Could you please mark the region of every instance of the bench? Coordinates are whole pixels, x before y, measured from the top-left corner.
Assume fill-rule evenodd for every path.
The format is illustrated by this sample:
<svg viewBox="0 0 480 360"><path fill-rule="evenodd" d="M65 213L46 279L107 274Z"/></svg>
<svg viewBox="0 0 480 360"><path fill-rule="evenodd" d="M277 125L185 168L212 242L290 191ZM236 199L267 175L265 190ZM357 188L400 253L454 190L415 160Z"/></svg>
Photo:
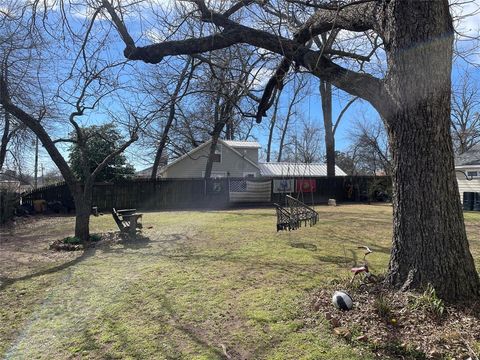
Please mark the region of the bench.
<svg viewBox="0 0 480 360"><path fill-rule="evenodd" d="M143 214L139 213L136 213L136 209L130 209L116 210L114 207L112 210L112 215L115 221L121 232L126 232L135 233L136 229L142 229L142 223L138 221L141 219Z"/></svg>

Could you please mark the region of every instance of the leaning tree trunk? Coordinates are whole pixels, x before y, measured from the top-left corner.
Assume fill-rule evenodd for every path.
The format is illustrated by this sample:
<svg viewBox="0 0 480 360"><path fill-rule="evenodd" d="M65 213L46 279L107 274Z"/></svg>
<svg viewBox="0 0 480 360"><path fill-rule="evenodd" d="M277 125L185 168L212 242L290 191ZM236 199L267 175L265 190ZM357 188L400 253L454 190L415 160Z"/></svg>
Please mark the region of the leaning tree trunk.
<svg viewBox="0 0 480 360"><path fill-rule="evenodd" d="M406 289L414 288L420 289L431 283L436 290L438 295L447 300L469 299L480 295L480 283L468 245L454 167L452 141L450 131L450 111L453 28L447 1L432 1L402 0L392 2L389 9L390 29L387 50L390 71L387 83L388 90L393 100L391 115L386 121L393 155L394 209L393 244L387 280L394 287Z"/></svg>
<svg viewBox="0 0 480 360"><path fill-rule="evenodd" d="M0 172L3 168L3 166L5 162L7 151L8 141L9 143L10 137L10 118L9 120L10 114L6 111L4 111L4 128L3 133L0 144Z"/></svg>

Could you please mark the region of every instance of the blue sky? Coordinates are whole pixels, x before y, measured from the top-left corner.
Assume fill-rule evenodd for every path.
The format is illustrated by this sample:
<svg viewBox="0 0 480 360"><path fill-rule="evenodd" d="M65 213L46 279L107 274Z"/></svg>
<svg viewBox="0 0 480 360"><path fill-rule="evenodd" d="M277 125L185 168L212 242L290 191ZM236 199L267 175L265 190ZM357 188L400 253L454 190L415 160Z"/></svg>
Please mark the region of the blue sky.
<svg viewBox="0 0 480 360"><path fill-rule="evenodd" d="M336 138L336 146L338 150L347 151L349 144L349 132L352 125L356 120L378 121L378 114L369 104L364 101L357 101L345 114L337 131ZM303 114L303 117L322 128L323 122L321 114L321 107L318 86L318 80L312 76L309 76L310 92L306 98L295 108L298 112ZM480 0L465 3L461 6L454 8L455 14L459 15L462 13L475 13L475 15L464 19L457 25L457 29L463 34L469 36L473 36L477 35L480 27L480 16L477 12ZM457 59L454 65L454 70L452 74L454 83L466 68L470 77L474 81L480 81L480 72L479 68L468 64L461 59ZM333 119L335 120L349 98L347 94L336 91L334 96L333 113ZM137 150L133 148L125 152L138 171L148 165L144 162L137 161ZM266 132L257 126L253 132L264 148L266 145ZM43 151L40 155L40 161L47 170L52 168L53 166L47 154ZM462 50L471 46L471 42L463 41L458 44ZM473 63L480 63L480 58L477 54L468 59ZM171 0L157 0L158 3L164 4L168 4ZM171 58L168 58L163 61L175 61ZM264 118L264 123L268 123L269 118ZM33 167L33 158L28 165ZM76 15L80 20L83 15ZM283 106L286 106L286 101L284 100ZM284 91L288 94L288 88Z"/></svg>

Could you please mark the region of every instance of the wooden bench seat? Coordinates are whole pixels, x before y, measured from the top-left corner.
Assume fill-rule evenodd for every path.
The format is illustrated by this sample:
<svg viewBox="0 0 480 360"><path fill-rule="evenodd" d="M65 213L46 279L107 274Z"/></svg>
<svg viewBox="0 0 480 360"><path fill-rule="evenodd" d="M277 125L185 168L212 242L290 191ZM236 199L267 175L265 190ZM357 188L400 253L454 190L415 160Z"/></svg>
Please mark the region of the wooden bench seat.
<svg viewBox="0 0 480 360"><path fill-rule="evenodd" d="M139 213L136 213L136 209L130 209L116 210L114 207L112 210L112 215L115 221L121 232L126 232L135 233L137 229L142 229L142 223L138 220L141 220L143 214Z"/></svg>

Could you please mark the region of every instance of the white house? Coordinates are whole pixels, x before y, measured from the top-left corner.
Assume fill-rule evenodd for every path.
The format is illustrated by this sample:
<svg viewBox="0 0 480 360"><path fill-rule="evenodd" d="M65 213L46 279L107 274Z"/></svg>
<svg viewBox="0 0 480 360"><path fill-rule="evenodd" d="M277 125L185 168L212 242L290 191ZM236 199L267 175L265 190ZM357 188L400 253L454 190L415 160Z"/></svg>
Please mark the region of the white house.
<svg viewBox="0 0 480 360"><path fill-rule="evenodd" d="M216 155L213 164L211 177L232 177L236 178L249 177L257 177L261 176L273 178L296 177L318 177L327 176L327 169L325 164L280 163L260 163L258 151L261 147L259 143L255 141L243 141L223 140L219 139L217 144ZM158 173L159 177L168 178L203 178L210 149L211 139L160 169ZM140 177L148 177L151 171L148 169L136 173ZM347 176L337 165L336 170L336 176Z"/></svg>
<svg viewBox="0 0 480 360"><path fill-rule="evenodd" d="M463 203L463 192L480 192L480 143L463 154L456 157L455 162L455 168L457 171L457 180L462 201Z"/></svg>
<svg viewBox="0 0 480 360"><path fill-rule="evenodd" d="M217 144L216 153L212 168L211 177L256 177L260 176L260 171L258 163L258 151L260 144L254 141L229 141L219 139ZM161 168L158 172L158 176L164 178L203 178L210 149L211 140L209 140ZM140 177L149 176L151 170L147 169L136 173Z"/></svg>

